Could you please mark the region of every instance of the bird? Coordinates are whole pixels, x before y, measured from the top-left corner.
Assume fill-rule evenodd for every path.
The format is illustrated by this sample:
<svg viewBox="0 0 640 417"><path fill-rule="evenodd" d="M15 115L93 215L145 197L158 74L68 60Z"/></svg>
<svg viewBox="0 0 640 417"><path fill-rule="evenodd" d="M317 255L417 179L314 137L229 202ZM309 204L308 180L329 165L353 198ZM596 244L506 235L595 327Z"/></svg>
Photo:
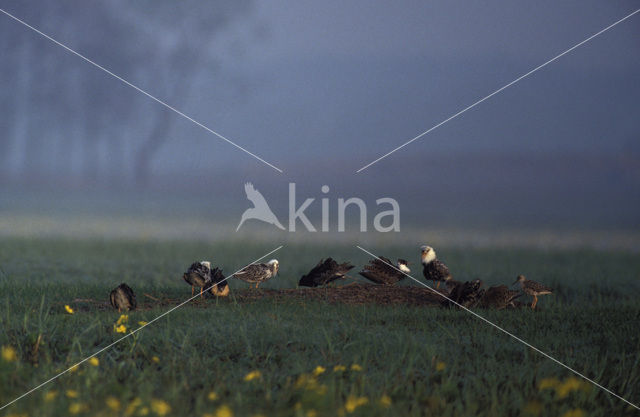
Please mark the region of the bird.
<svg viewBox="0 0 640 417"><path fill-rule="evenodd" d="M131 288L125 283L121 283L118 287L111 291L110 295L110 299L111 305L115 308L120 312L123 310L130 311L135 310L137 306L136 298L135 294Z"/></svg>
<svg viewBox="0 0 640 417"><path fill-rule="evenodd" d="M344 278L346 275L354 266L347 262L339 264L330 257L325 260L321 258L320 262L305 275L302 276L299 282L299 286L315 287L328 284L336 280Z"/></svg>
<svg viewBox="0 0 640 417"><path fill-rule="evenodd" d="M230 288L225 277L220 268L216 268L210 271L211 281L212 285L210 289L211 294L220 297L229 296Z"/></svg>
<svg viewBox="0 0 640 417"><path fill-rule="evenodd" d="M371 260L359 273L360 275L377 284L388 285L393 285L406 278L407 274L411 272L407 265L409 263L403 259L398 259L394 267L391 260L382 256L376 258Z"/></svg>
<svg viewBox="0 0 640 417"><path fill-rule="evenodd" d="M192 286L192 297L194 294L194 287L200 287L200 294L202 298L204 288L209 288L211 285L211 261L201 261L199 262L194 262L183 275L183 279Z"/></svg>
<svg viewBox="0 0 640 417"><path fill-rule="evenodd" d="M482 297L485 291L482 287L483 283L479 278L472 281L460 282L449 278L446 282L447 286L450 290L447 299L444 300L442 304L450 307L454 305L462 306L467 308L476 306Z"/></svg>
<svg viewBox="0 0 640 417"><path fill-rule="evenodd" d="M284 227L279 221L267 203L263 195L256 189L254 187L252 183L248 182L245 185L245 192L248 199L254 206L245 211L242 215L241 220L236 230L236 233L247 219L255 219L263 221L267 223L272 224L282 230L286 230Z"/></svg>
<svg viewBox="0 0 640 417"><path fill-rule="evenodd" d="M266 263L252 264L233 274L233 277L252 284L255 283L257 289L259 284L270 279L277 274L279 267L279 262L275 258Z"/></svg>
<svg viewBox="0 0 640 417"><path fill-rule="evenodd" d="M444 263L437 259L435 250L431 247L426 245L421 247L421 260L423 267L423 274L426 279L432 281L437 284L436 288L439 288L441 282L446 281L453 278L448 268Z"/></svg>
<svg viewBox="0 0 640 417"><path fill-rule="evenodd" d="M511 290L505 285L500 285L498 286L492 286L485 291L479 303L480 307L485 308L494 308L500 310L509 307L515 307L514 301L523 295L519 291Z"/></svg>
<svg viewBox="0 0 640 417"><path fill-rule="evenodd" d="M523 275L519 275L514 283L514 284L519 283L523 292L529 295L533 296L533 301L531 305L531 309L535 309L538 300L537 297L541 295L552 294L553 290L546 286L535 281L529 280Z"/></svg>

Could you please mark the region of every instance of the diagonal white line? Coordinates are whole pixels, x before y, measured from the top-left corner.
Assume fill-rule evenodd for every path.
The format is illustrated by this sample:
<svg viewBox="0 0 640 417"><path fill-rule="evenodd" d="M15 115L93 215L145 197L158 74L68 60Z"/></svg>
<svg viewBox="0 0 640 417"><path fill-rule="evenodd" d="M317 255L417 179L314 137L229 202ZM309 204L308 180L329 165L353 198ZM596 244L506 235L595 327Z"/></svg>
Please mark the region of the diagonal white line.
<svg viewBox="0 0 640 417"><path fill-rule="evenodd" d="M35 32L94 66L141 93L179 115L207 131L258 160L279 172L284 173L281 169L277 167L239 145L217 132L197 121L163 101L147 92L135 85L119 76L65 45L6 11L4 9L0 9L1 12Z"/></svg>
<svg viewBox="0 0 640 417"><path fill-rule="evenodd" d="M183 306L199 296L201 294L197 294L176 306L161 314L142 326L134 330L82 360L28 391L11 401L1 406L0 409L1 410L7 407L25 397L47 384L53 381L91 358L96 356L146 327L177 309ZM261 260L282 248L283 244L275 249L267 253L236 271L219 282L220 283L224 282L230 278L235 274L248 266ZM214 284L204 290L207 291L215 285Z"/></svg>
<svg viewBox="0 0 640 417"><path fill-rule="evenodd" d="M359 173L367 168L392 154L448 122L457 117L481 103L511 86L532 74L570 52L610 29L631 17L640 11L639 9L601 30L549 60L519 77L490 94L472 104L432 127L399 146L357 170L356 173Z"/></svg>
<svg viewBox="0 0 640 417"><path fill-rule="evenodd" d="M435 290L428 285L406 273L395 266L388 263L378 257L360 246L356 245L357 248L407 276L414 281L427 288L433 292L483 321L537 352L549 359L565 368L589 382L601 389L639 410L640 410L639 406L627 400L621 396L603 386L579 372L558 360L508 331L464 306L451 299L445 295Z"/></svg>

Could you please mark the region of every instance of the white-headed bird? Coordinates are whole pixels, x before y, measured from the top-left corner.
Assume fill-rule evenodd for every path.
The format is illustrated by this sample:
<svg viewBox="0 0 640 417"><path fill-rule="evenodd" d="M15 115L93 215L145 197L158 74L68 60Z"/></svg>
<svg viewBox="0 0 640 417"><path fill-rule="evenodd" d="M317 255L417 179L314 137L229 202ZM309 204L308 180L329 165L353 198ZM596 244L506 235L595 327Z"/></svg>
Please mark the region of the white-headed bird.
<svg viewBox="0 0 640 417"><path fill-rule="evenodd" d="M256 284L256 289L258 288L259 284L268 280L275 276L279 269L279 263L275 258L266 263L252 264L235 273L233 276L236 278L251 284Z"/></svg>
<svg viewBox="0 0 640 417"><path fill-rule="evenodd" d="M194 288L199 286L201 298L202 297L204 288L208 288L212 285L211 274L211 263L208 261L194 262L183 275L184 281L191 285L192 291L192 297L194 294Z"/></svg>
<svg viewBox="0 0 640 417"><path fill-rule="evenodd" d="M432 281L437 284L436 288L439 288L440 283L449 280L453 278L447 266L437 258L435 251L432 247L426 245L421 247L421 260L423 267L423 274L426 279Z"/></svg>
<svg viewBox="0 0 640 417"><path fill-rule="evenodd" d="M391 260L382 256L376 258L371 260L368 264L364 266L363 270L359 272L360 275L377 284L388 285L393 285L406 278L407 274L411 272L407 265L409 263L403 259L398 259L395 265Z"/></svg>

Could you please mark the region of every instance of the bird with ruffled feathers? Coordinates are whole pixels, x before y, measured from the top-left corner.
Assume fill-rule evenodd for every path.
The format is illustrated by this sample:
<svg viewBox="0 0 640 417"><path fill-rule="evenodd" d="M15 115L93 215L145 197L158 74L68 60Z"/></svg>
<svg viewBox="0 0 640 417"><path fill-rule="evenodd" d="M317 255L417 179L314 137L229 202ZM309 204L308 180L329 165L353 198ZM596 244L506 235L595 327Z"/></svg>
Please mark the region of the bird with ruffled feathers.
<svg viewBox="0 0 640 417"><path fill-rule="evenodd" d="M441 283L453 278L448 268L444 263L437 259L436 252L432 247L425 245L421 247L421 260L423 267L423 274L426 279L434 282L434 286L437 282L436 288L439 288Z"/></svg>
<svg viewBox="0 0 640 417"><path fill-rule="evenodd" d="M110 301L111 305L119 311L131 311L136 309L137 305L135 293L133 291L126 283L122 283L117 287L111 291L110 296Z"/></svg>
<svg viewBox="0 0 640 417"><path fill-rule="evenodd" d="M328 284L339 279L343 279L346 275L354 266L347 262L339 264L331 258L327 258L326 260L321 259L319 263L300 279L299 286L316 287Z"/></svg>
<svg viewBox="0 0 640 417"><path fill-rule="evenodd" d="M211 262L207 261L201 261L199 262L194 262L183 275L184 281L191 285L192 291L192 297L194 294L194 287L200 287L200 295L202 299L204 289L208 288L212 285L211 274Z"/></svg>

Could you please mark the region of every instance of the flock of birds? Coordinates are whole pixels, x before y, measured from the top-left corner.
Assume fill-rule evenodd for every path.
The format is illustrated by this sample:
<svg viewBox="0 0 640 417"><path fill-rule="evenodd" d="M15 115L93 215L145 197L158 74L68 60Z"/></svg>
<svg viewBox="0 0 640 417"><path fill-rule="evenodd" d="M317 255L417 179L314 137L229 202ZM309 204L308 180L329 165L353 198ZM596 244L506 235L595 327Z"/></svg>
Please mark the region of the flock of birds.
<svg viewBox="0 0 640 417"><path fill-rule="evenodd" d="M475 307L502 309L516 306L516 299L525 294L534 297L530 307L535 310L539 295L552 294L552 289L519 275L513 284L519 284L521 291L511 289L505 285L494 286L484 289L482 281L478 279L464 282L454 280L449 268L437 258L435 251L431 246L421 246L421 260L424 278L433 282L438 292L443 295L442 306ZM228 296L230 290L227 281L220 268L213 268L208 261L194 262L183 275L183 279L191 286L193 296L196 288L200 288L200 297L206 290L215 296ZM392 286L405 279L411 271L406 260L398 259L396 263L385 257L380 256L371 260L358 274L377 285ZM322 260L299 280L299 286L314 287L325 286L341 279L348 277L347 273L355 267L348 262L339 264L331 258ZM279 260L273 259L268 262L249 265L232 275L232 277L255 285L256 290L261 283L273 278L279 271ZM111 305L119 311L135 310L137 304L134 292L126 283L122 283L110 293ZM443 282L446 289L438 290Z"/></svg>

